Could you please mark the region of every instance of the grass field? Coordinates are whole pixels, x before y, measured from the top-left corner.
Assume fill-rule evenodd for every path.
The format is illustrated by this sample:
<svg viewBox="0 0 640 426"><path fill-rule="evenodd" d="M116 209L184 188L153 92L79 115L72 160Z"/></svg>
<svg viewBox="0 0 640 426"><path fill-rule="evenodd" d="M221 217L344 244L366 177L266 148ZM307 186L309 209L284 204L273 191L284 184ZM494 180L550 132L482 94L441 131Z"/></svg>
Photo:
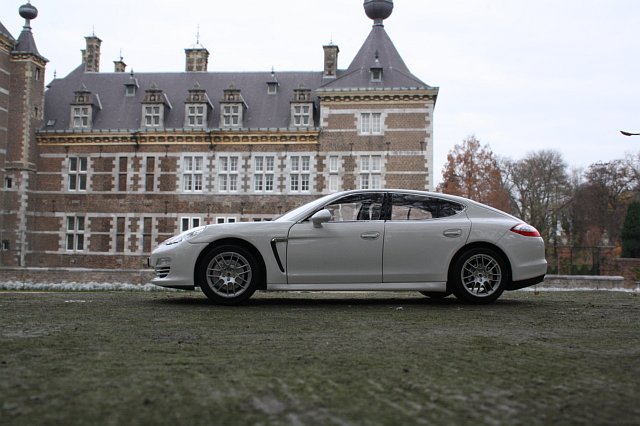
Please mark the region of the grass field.
<svg viewBox="0 0 640 426"><path fill-rule="evenodd" d="M243 425L507 424L536 425L559 424L639 424L640 418L640 297L633 293L601 292L522 292L507 293L495 304L481 307L458 304L453 298L437 302L412 293L288 293L256 294L247 306L229 308L210 305L200 292L40 292L0 292L0 425L238 424Z"/></svg>

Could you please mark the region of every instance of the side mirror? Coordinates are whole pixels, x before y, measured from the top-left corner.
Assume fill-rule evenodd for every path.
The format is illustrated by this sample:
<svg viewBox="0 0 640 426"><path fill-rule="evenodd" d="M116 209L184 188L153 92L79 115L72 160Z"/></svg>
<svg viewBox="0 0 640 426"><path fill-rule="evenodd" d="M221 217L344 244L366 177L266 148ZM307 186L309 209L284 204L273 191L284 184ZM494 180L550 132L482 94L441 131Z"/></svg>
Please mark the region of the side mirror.
<svg viewBox="0 0 640 426"><path fill-rule="evenodd" d="M321 228L323 223L329 222L332 218L332 214L329 210L325 209L322 209L314 214L310 219L312 222L315 228Z"/></svg>

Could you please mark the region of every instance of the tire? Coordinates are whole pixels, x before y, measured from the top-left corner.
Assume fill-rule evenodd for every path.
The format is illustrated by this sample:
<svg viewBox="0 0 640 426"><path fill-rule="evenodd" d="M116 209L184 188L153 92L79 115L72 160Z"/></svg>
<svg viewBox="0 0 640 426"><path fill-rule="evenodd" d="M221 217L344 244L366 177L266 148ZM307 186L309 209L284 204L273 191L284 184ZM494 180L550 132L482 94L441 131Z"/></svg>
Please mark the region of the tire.
<svg viewBox="0 0 640 426"><path fill-rule="evenodd" d="M453 292L458 299L466 303L479 304L485 304L493 302L502 294L509 279L509 271L504 258L495 251L489 248L475 248L464 252L454 265L451 278Z"/></svg>
<svg viewBox="0 0 640 426"><path fill-rule="evenodd" d="M251 252L242 247L229 245L212 248L201 260L196 275L197 281L204 294L214 303L225 305L233 305L241 303L249 299L256 290L261 279L262 275L255 257Z"/></svg>
<svg viewBox="0 0 640 426"><path fill-rule="evenodd" d="M451 295L451 291L443 292L442 292L420 291L421 294L432 299L437 300L443 299Z"/></svg>

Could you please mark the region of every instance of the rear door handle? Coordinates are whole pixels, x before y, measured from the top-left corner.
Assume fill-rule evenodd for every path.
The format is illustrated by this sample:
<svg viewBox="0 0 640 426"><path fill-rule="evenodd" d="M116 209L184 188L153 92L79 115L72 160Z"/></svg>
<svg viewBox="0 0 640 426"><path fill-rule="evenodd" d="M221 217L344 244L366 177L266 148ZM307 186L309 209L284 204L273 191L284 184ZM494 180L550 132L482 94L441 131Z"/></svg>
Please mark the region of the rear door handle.
<svg viewBox="0 0 640 426"><path fill-rule="evenodd" d="M378 232L368 232L361 234L361 236L362 239L374 240L378 239L380 237L380 233Z"/></svg>
<svg viewBox="0 0 640 426"><path fill-rule="evenodd" d="M448 229L443 232L443 234L445 237L454 238L460 237L462 234L462 230L460 229Z"/></svg>

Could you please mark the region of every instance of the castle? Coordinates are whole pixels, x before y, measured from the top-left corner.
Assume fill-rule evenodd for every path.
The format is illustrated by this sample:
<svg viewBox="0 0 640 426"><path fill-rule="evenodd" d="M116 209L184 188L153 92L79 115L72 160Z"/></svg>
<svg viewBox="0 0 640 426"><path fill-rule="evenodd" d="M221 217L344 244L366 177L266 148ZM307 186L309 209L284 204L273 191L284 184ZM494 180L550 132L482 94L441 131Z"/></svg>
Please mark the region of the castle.
<svg viewBox="0 0 640 426"><path fill-rule="evenodd" d="M384 20L392 14L393 0L365 0L364 9L374 26L347 69L338 68L339 47L331 43L324 46L324 69L317 71L283 72L209 72L209 51L201 45L185 50L185 71L168 73L128 73L122 58L114 62L113 72L100 71L100 39L94 35L87 37L82 63L66 77L53 79L45 88L44 78L47 59L39 53L30 27L38 12L29 2L18 9L26 24L16 40L0 22L0 178L3 186L0 202L0 267L19 267L131 269L143 268L152 248L178 232L203 224L271 220L287 210L325 194L346 189L386 188L433 189L433 112L439 89L428 85L410 72L385 30Z"/></svg>

